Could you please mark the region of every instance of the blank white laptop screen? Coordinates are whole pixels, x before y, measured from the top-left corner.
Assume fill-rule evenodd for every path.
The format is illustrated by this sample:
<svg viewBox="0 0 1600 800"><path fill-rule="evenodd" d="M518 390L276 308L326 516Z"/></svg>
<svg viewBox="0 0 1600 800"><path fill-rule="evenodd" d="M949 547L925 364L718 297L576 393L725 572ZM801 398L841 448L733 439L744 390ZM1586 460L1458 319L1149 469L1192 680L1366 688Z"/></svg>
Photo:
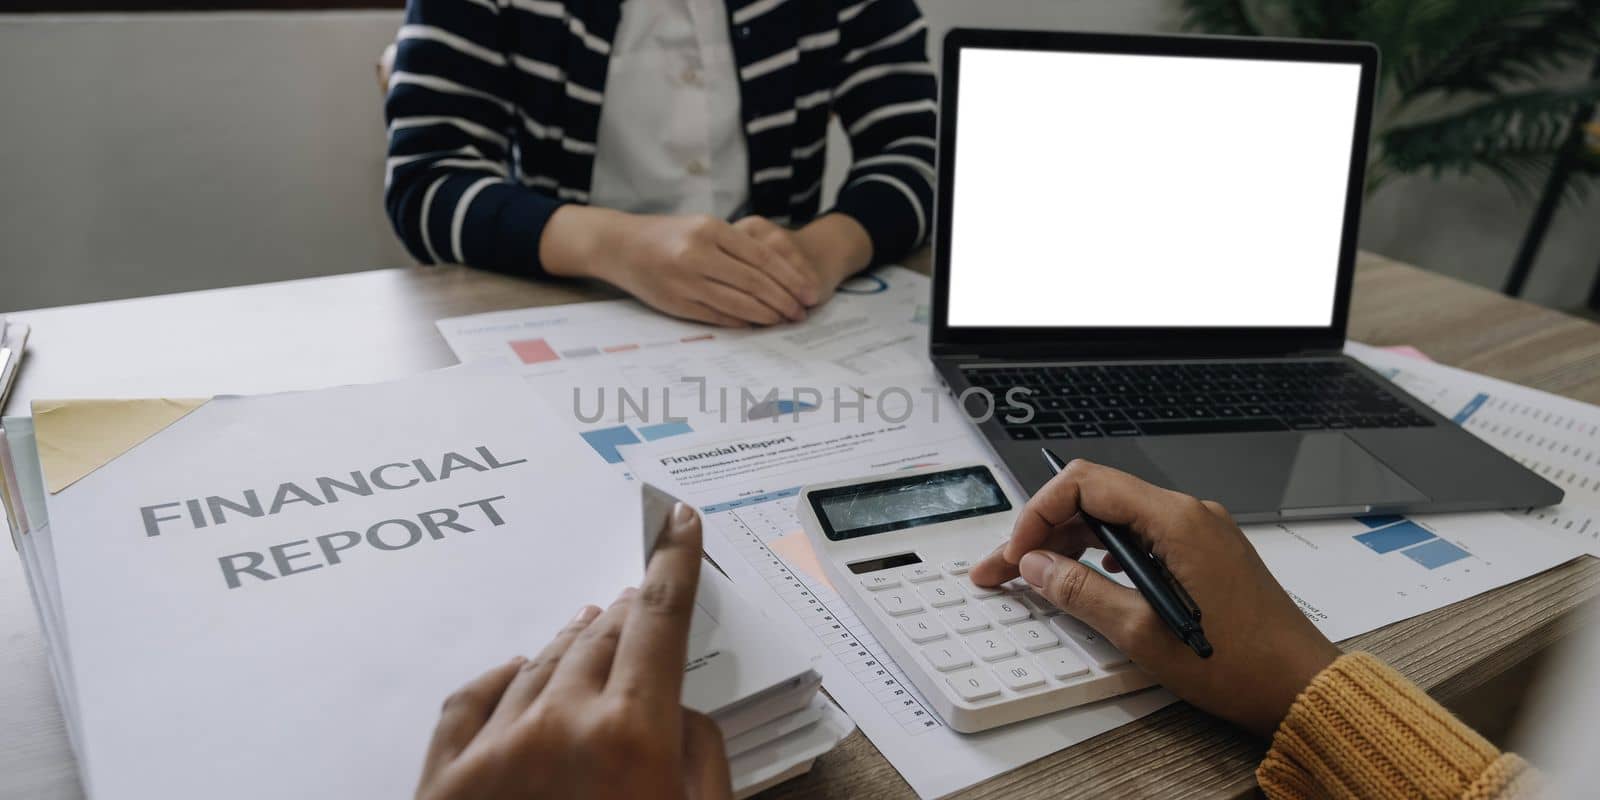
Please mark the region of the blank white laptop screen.
<svg viewBox="0 0 1600 800"><path fill-rule="evenodd" d="M950 253L948 323L952 327L1327 327L1332 321L1360 78L1360 65L1208 58L969 49L961 52Z"/></svg>

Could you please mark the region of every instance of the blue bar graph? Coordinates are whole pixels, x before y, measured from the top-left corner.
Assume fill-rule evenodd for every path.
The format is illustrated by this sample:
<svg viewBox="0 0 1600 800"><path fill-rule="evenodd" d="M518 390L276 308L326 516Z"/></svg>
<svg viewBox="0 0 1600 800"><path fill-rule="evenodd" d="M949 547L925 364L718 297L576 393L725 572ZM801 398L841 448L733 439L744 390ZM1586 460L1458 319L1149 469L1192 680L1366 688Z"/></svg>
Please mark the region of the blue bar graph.
<svg viewBox="0 0 1600 800"><path fill-rule="evenodd" d="M623 458L617 447L624 445L639 443L639 437L628 426L618 426L583 432L579 435L609 464L623 463Z"/></svg>
<svg viewBox="0 0 1600 800"><path fill-rule="evenodd" d="M1431 570L1454 562L1469 557L1469 553L1450 542L1442 539L1434 540L1402 551L1405 555L1424 567Z"/></svg>
<svg viewBox="0 0 1600 800"><path fill-rule="evenodd" d="M1397 515L1374 515L1374 516L1357 517L1357 521L1369 528L1379 528L1403 521L1404 517Z"/></svg>
<svg viewBox="0 0 1600 800"><path fill-rule="evenodd" d="M674 421L639 427L638 432L645 441L654 441L669 437L691 433L692 429L686 421Z"/></svg>
<svg viewBox="0 0 1600 800"><path fill-rule="evenodd" d="M1415 523L1407 521L1354 536L1356 540L1380 554L1402 549L1434 538L1433 534Z"/></svg>

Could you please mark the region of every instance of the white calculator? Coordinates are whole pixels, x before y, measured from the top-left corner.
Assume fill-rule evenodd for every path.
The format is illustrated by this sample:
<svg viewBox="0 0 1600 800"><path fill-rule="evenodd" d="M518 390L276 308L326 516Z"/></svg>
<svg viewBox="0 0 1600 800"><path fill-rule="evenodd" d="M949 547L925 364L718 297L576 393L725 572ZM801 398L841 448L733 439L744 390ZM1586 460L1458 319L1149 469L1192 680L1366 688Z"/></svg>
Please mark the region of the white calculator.
<svg viewBox="0 0 1600 800"><path fill-rule="evenodd" d="M835 482L805 487L797 504L803 526L830 581L941 716L956 731L971 733L1104 699L1153 685L1152 679L1093 629L1064 614L1018 579L998 589L979 588L968 579L969 566L1009 537L1020 503L1011 498L986 464L895 472L867 479Z"/></svg>

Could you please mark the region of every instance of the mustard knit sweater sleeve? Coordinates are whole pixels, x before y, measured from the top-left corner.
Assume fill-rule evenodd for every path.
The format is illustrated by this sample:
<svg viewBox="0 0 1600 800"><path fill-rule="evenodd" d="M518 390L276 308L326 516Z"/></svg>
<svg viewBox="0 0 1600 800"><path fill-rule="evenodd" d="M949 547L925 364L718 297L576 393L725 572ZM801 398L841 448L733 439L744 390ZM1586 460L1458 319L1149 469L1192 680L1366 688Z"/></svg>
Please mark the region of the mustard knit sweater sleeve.
<svg viewBox="0 0 1600 800"><path fill-rule="evenodd" d="M1515 754L1504 754L1387 665L1365 652L1344 655L1320 673L1296 700L1275 734L1271 748L1255 774L1264 793L1275 800L1299 800L1303 798L1359 798L1370 800L1514 799L1538 795L1538 774Z"/></svg>

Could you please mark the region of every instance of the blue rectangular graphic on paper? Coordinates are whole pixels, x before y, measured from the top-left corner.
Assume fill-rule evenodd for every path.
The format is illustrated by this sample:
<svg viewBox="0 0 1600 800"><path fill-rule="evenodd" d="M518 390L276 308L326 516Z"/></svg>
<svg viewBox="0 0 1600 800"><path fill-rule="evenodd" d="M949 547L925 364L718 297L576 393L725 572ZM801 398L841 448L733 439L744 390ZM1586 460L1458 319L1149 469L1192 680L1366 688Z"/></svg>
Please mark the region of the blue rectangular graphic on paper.
<svg viewBox="0 0 1600 800"><path fill-rule="evenodd" d="M1450 542L1442 539L1431 541L1403 551L1405 555L1426 568L1431 570L1454 562L1469 557L1469 553Z"/></svg>
<svg viewBox="0 0 1600 800"><path fill-rule="evenodd" d="M639 439L629 427L624 425L584 432L579 435L609 464L621 463L623 459L617 448L623 445L639 443Z"/></svg>
<svg viewBox="0 0 1600 800"><path fill-rule="evenodd" d="M1487 400L1489 396L1483 393L1478 393L1459 411L1453 416L1452 420L1458 424L1464 424Z"/></svg>
<svg viewBox="0 0 1600 800"><path fill-rule="evenodd" d="M1397 515L1376 515L1374 516L1357 517L1357 521L1369 528L1381 528L1399 522L1404 521L1404 517Z"/></svg>
<svg viewBox="0 0 1600 800"><path fill-rule="evenodd" d="M675 421L645 426L641 426L638 430L639 435L646 441L654 441L664 438L691 433L692 429L685 421Z"/></svg>
<svg viewBox="0 0 1600 800"><path fill-rule="evenodd" d="M1356 540L1380 554L1395 551L1434 538L1433 534L1415 523L1408 521L1355 536Z"/></svg>

